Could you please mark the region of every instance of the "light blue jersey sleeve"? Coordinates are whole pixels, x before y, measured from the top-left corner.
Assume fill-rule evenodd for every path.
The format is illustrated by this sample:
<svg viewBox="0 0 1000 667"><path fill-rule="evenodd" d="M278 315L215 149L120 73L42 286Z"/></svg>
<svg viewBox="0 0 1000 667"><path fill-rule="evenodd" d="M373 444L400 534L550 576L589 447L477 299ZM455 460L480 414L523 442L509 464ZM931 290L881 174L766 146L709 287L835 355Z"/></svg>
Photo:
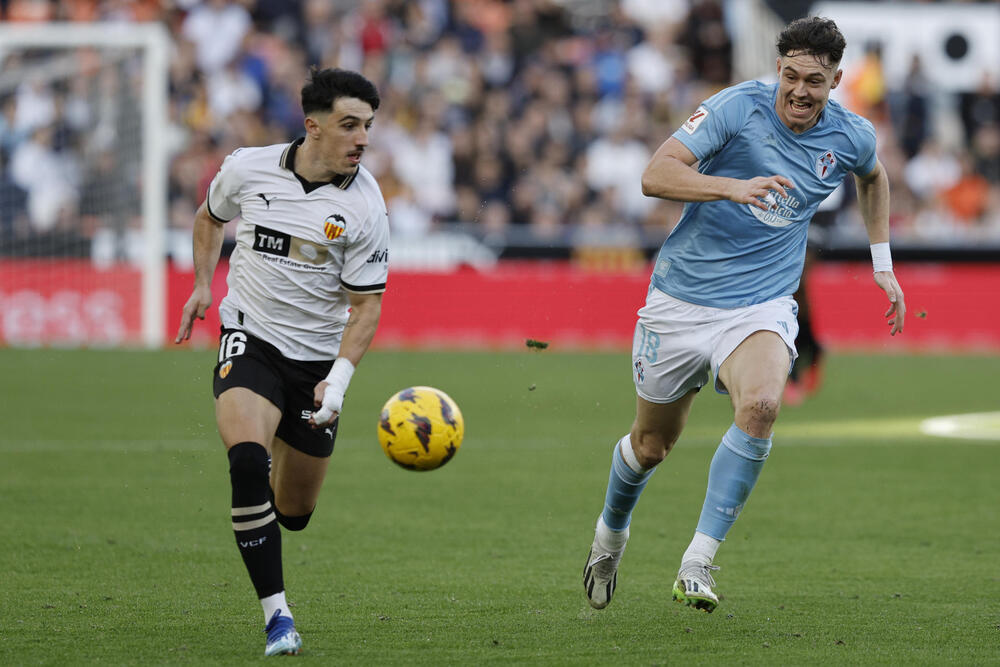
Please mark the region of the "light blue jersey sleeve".
<svg viewBox="0 0 1000 667"><path fill-rule="evenodd" d="M741 130L747 120L749 111L754 105L754 98L744 92L757 82L748 82L722 91L704 101L673 135L691 151L700 162L712 156Z"/></svg>

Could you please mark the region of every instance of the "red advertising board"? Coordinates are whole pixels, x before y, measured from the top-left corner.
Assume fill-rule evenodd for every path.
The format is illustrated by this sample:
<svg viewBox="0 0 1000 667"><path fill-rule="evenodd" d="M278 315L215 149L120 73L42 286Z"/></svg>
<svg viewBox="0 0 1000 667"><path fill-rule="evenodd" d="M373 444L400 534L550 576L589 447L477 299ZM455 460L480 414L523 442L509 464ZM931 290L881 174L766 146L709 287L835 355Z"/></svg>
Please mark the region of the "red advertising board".
<svg viewBox="0 0 1000 667"><path fill-rule="evenodd" d="M649 272L598 272L577 268L566 262L510 261L486 271L467 269L438 273L392 272L375 346L520 347L530 337L564 348L629 347L637 309L643 304ZM884 323L885 297L872 283L869 263L828 263L818 265L809 278L815 327L823 342L836 349L963 350L1000 350L1000 264L900 264L895 268L909 307L904 334L892 340ZM85 260L0 260L0 345L138 345L141 341L140 272L130 268L98 269ZM190 292L193 276L189 271L169 270L165 339L170 343L176 333L181 309ZM204 322L197 322L191 339L194 345L215 345L219 325L217 305L225 293L226 261L221 262L213 283L215 301Z"/></svg>
<svg viewBox="0 0 1000 667"><path fill-rule="evenodd" d="M106 269L96 268L89 260L45 259L0 259L0 344L30 346L40 345L93 346L132 345L141 343L141 273L123 264Z"/></svg>

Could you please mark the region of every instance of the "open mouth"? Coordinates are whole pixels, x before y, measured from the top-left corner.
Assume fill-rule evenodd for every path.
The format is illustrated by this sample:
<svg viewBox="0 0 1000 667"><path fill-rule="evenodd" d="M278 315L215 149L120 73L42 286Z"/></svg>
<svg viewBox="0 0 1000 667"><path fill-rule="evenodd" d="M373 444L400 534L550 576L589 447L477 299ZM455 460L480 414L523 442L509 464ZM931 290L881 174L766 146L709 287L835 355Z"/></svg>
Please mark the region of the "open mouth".
<svg viewBox="0 0 1000 667"><path fill-rule="evenodd" d="M813 107L812 103L805 102L801 102L794 100L789 100L789 107L791 115L798 117L806 117L810 115Z"/></svg>
<svg viewBox="0 0 1000 667"><path fill-rule="evenodd" d="M347 154L347 158L352 164L356 164L360 163L362 155L362 151L356 151Z"/></svg>

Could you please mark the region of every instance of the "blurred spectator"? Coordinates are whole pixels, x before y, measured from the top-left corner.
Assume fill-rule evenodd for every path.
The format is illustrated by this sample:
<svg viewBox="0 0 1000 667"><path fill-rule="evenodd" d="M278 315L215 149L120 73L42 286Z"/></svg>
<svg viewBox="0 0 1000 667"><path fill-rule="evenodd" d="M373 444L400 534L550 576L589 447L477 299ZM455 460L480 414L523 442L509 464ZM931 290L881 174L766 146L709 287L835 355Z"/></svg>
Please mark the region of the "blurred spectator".
<svg viewBox="0 0 1000 667"><path fill-rule="evenodd" d="M954 219L966 226L977 221L986 212L989 196L989 183L981 174L976 173L973 157L967 154L960 159L961 173L955 183L941 192L944 202Z"/></svg>
<svg viewBox="0 0 1000 667"><path fill-rule="evenodd" d="M409 132L394 132L392 152L395 174L414 194L415 201L431 214L440 217L448 216L452 212L455 200L451 141L447 135L439 130L432 115L424 112L418 119L415 127Z"/></svg>
<svg viewBox="0 0 1000 667"><path fill-rule="evenodd" d="M691 0L691 5L686 24L678 38L680 43L688 49L689 60L692 64L697 77L720 88L732 84L732 40L725 27L722 4L717 0Z"/></svg>
<svg viewBox="0 0 1000 667"><path fill-rule="evenodd" d="M911 158L917 154L930 133L929 105L930 85L922 67L922 62L919 54L913 54L909 70L902 89L897 96L897 101L896 123L899 140L907 158Z"/></svg>
<svg viewBox="0 0 1000 667"><path fill-rule="evenodd" d="M600 137L591 144L586 153L587 167L586 171L587 183L591 188L600 193L610 189L609 198L613 210L621 211L629 221L637 221L652 209L656 201L643 195L641 191L641 176L652 155L645 145L632 137L627 121L622 120L610 135Z"/></svg>
<svg viewBox="0 0 1000 667"><path fill-rule="evenodd" d="M76 164L71 155L57 153L53 146L53 130L49 127L36 128L30 138L19 145L11 158L10 170L12 181L28 193L27 203L31 232L44 233L59 227L65 228L71 224L71 216L78 198Z"/></svg>
<svg viewBox="0 0 1000 667"><path fill-rule="evenodd" d="M887 89L882 61L882 47L880 43L869 43L864 46L864 56L859 65L855 66L852 71L845 73L844 77L848 96L847 105L851 110L876 124L880 124L888 118L887 105Z"/></svg>
<svg viewBox="0 0 1000 667"><path fill-rule="evenodd" d="M932 200L939 194L955 185L961 176L961 167L955 156L951 152L944 149L938 141L932 140L925 143L918 154L907 163L903 173L906 184L910 190L918 199L927 201Z"/></svg>
<svg viewBox="0 0 1000 667"><path fill-rule="evenodd" d="M959 94L959 101L960 117L962 121L966 142L971 143L978 130L985 126L1000 124L1000 93L993 77L987 72L983 72L979 87L975 91Z"/></svg>
<svg viewBox="0 0 1000 667"><path fill-rule="evenodd" d="M182 24L182 37L195 44L198 65L204 73L213 73L229 64L236 55L245 36L252 26L251 17L242 5L228 0L207 0L194 6Z"/></svg>
<svg viewBox="0 0 1000 667"><path fill-rule="evenodd" d="M27 217L27 191L14 181L8 169L8 158L5 150L0 147L0 248L10 249L15 237L23 236L27 231L28 226Z"/></svg>

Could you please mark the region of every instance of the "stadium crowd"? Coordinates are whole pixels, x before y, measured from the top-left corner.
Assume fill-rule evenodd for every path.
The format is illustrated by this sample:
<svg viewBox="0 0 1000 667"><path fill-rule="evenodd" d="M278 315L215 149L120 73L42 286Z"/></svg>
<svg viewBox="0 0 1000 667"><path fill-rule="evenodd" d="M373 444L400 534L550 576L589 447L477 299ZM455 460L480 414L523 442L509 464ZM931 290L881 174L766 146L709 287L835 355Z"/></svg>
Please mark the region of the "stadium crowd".
<svg viewBox="0 0 1000 667"><path fill-rule="evenodd" d="M635 244L644 235L660 241L679 217L680 205L642 196L639 176L656 147L709 95L734 82L732 31L724 0L417 0L136 0L0 0L4 21L162 21L172 36L169 82L169 225L185 238L208 185L224 157L238 146L287 142L303 132L297 97L310 64L356 69L378 84L383 101L364 163L383 185L395 238L417 238L453 222L473 223L484 235L502 239L524 232L542 244ZM76 234L89 241L95 258L131 254L120 243L136 219L112 219L138 197L135 144L138 103L126 81L137 74L127 68L87 68L94 56L85 49L75 56L80 73L56 84L25 79L13 85L0 78L0 247L36 234ZM985 75L980 88L946 100L962 130L959 141L942 141L931 110L941 94L930 88L918 54L902 87L889 87L874 53L846 75L840 100L876 123L882 156L893 187L892 223L896 239L949 245L1000 241L1000 95L996 81ZM860 229L849 184L834 217L846 228ZM24 63L17 53L3 53L0 74Z"/></svg>

